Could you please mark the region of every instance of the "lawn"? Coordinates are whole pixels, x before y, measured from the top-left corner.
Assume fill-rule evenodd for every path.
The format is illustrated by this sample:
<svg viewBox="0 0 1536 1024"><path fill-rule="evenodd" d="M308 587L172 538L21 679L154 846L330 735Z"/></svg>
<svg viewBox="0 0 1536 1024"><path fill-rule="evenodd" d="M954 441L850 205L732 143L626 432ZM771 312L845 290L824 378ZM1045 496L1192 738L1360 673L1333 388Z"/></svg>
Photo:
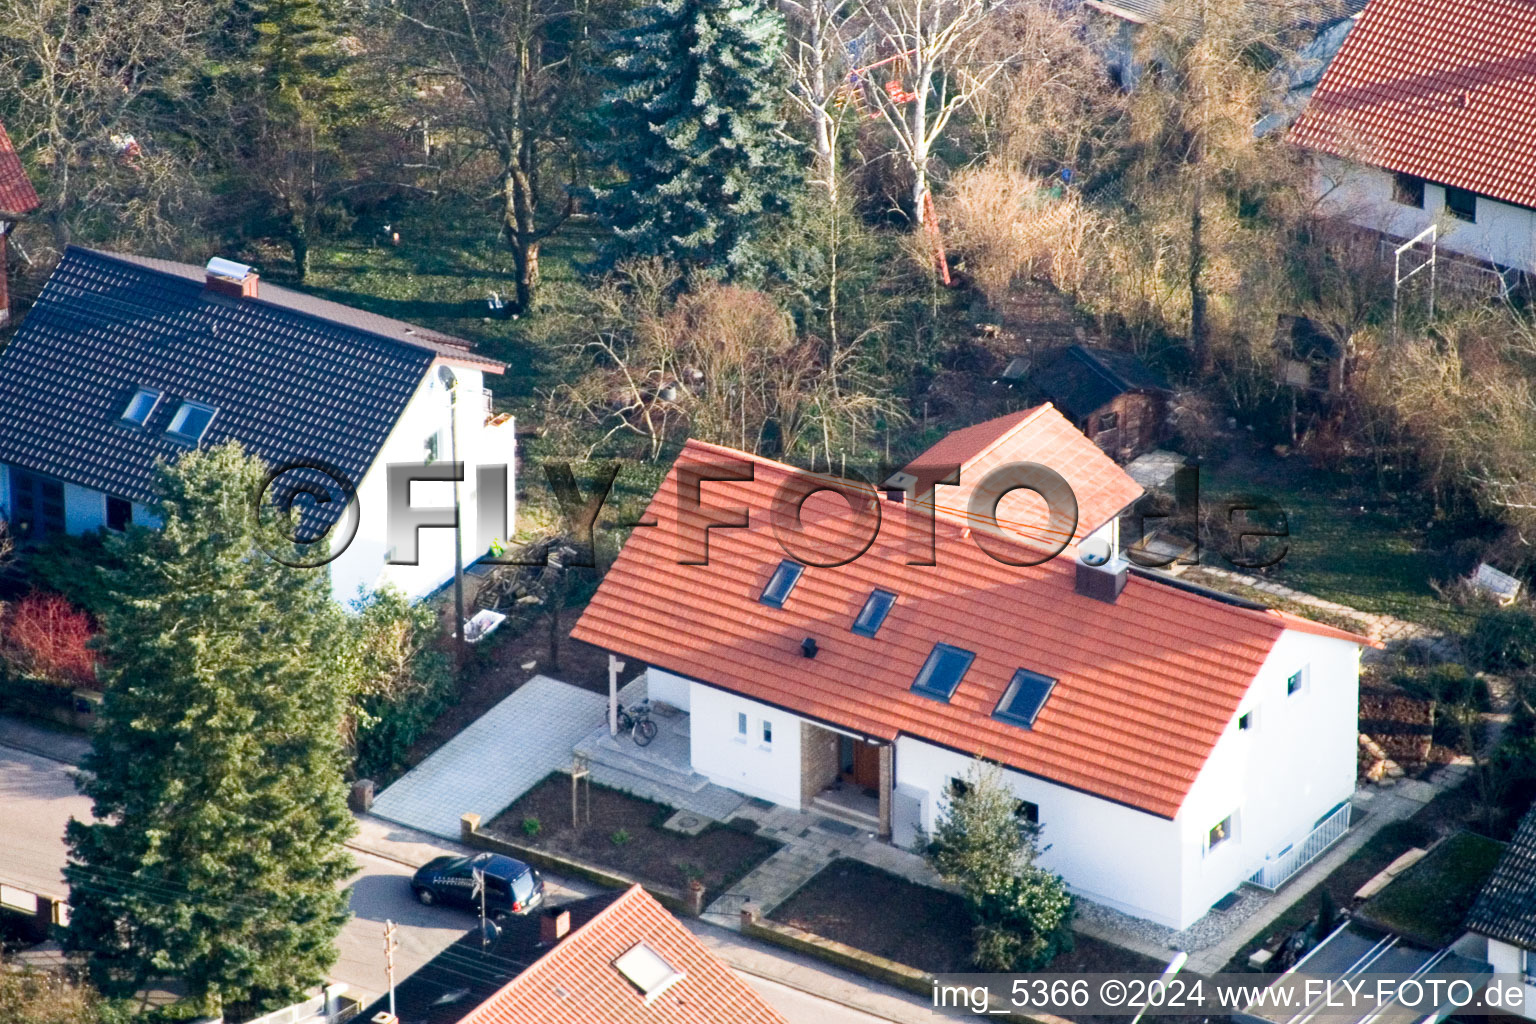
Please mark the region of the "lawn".
<svg viewBox="0 0 1536 1024"><path fill-rule="evenodd" d="M781 847L779 843L753 834L753 826L712 825L695 837L661 828L674 809L597 785L591 785L591 823L576 828L571 821L571 782L569 774L553 773L496 817L489 825L489 832L516 843L574 857L649 884L682 890L694 876L704 883L707 901L716 897Z"/></svg>
<svg viewBox="0 0 1536 1024"><path fill-rule="evenodd" d="M1383 928L1400 933L1432 948L1441 948L1462 935L1462 924L1482 886L1502 855L1504 844L1464 830L1444 840L1419 862L1392 882L1358 911L1360 917Z"/></svg>
<svg viewBox="0 0 1536 1024"><path fill-rule="evenodd" d="M1285 560L1267 574L1275 582L1370 613L1384 613L1430 626L1460 631L1465 615L1437 596L1430 582L1445 574L1447 538L1430 535L1433 510L1418 495L1378 491L1368 473L1318 471L1301 458L1282 459L1274 456L1239 456L1220 464L1201 466L1201 505L1209 515L1225 501L1246 495L1272 498L1285 512L1289 533ZM1202 550L1202 562L1221 568L1233 568L1218 551Z"/></svg>

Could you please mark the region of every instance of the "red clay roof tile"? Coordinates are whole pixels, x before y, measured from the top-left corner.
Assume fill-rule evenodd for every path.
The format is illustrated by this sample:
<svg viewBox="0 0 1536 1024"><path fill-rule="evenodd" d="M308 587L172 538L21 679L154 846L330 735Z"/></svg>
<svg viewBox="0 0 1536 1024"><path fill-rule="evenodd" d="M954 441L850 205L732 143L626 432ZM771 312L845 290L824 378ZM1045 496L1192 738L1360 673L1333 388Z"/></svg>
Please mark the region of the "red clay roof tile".
<svg viewBox="0 0 1536 1024"><path fill-rule="evenodd" d="M1074 560L1060 556L1028 569L1003 564L981 551L963 521L850 490L865 518L855 517L842 497L826 492L810 497L798 531L792 514L773 514L777 494L795 493L807 474L780 463L696 441L689 443L652 500L645 519L658 525L636 528L571 634L576 638L727 690L888 742L904 734L996 760L1053 781L1171 819L1277 637L1290 627L1362 643L1353 635L1222 601L1133 575L1115 605L1076 594ZM910 692L911 683L937 641L976 652L975 660L948 704ZM1030 730L991 717L1006 687L1021 667L1059 680ZM809 565L783 608L768 608L757 600L773 569L787 556ZM899 597L875 638L860 637L849 628L870 591L893 590ZM752 481L703 482L697 510L680 501L679 474L712 466L751 472ZM709 529L709 564L678 564L699 553L703 527L731 507L749 510L747 527ZM1039 548L993 536L990 547L1018 560L1041 557ZM923 554L929 523L934 529L933 565L910 565ZM800 651L803 638L815 637L820 653L808 660ZM872 540L870 509L878 509L882 520Z"/></svg>
<svg viewBox="0 0 1536 1024"><path fill-rule="evenodd" d="M15 215L27 214L38 207L39 199L22 166L19 158L2 124L0 124L0 213Z"/></svg>
<svg viewBox="0 0 1536 1024"><path fill-rule="evenodd" d="M573 931L488 1000L464 1017L461 1024L752 1024L785 1024L784 1020L754 990L716 959L702 943L637 884L582 926ZM644 995L615 968L614 960L642 941L684 976L647 1004Z"/></svg>
<svg viewBox="0 0 1536 1024"><path fill-rule="evenodd" d="M1470 190L1511 203L1536 206L1536 87L1536 0L1371 0L1328 69L1289 137L1298 145Z"/></svg>

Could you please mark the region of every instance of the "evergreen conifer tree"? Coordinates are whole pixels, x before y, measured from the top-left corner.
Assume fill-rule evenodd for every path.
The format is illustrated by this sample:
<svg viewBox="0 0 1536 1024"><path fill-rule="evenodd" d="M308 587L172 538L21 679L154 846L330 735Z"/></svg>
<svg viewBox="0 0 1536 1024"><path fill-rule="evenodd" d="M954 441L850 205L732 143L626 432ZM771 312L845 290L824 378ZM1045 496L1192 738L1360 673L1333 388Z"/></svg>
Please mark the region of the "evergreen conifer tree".
<svg viewBox="0 0 1536 1024"><path fill-rule="evenodd" d="M607 138L602 156L626 176L621 184L595 191L595 211L615 236L605 255L609 263L631 256L661 256L717 279L750 278L761 269L753 241L766 217L786 211L802 177L797 148L787 141L777 110L784 94L780 56L785 44L782 18L759 0L654 0L631 13L627 27L613 34L608 43L612 89L604 96L600 113Z"/></svg>
<svg viewBox="0 0 1536 1024"><path fill-rule="evenodd" d="M331 600L325 571L287 568L263 553L285 550L284 522L260 522L252 506L263 479L263 466L233 442L186 456L162 470L158 531L136 526L114 543L121 567L103 571L103 707L81 788L94 801L95 824L70 824L71 945L88 953L94 981L108 995L130 993L158 978L177 977L207 1009L257 1009L288 1002L324 979L335 958L334 940L347 915L347 893L338 887L353 867L342 845L354 826L345 804L340 733L348 678L334 666L342 615Z"/></svg>

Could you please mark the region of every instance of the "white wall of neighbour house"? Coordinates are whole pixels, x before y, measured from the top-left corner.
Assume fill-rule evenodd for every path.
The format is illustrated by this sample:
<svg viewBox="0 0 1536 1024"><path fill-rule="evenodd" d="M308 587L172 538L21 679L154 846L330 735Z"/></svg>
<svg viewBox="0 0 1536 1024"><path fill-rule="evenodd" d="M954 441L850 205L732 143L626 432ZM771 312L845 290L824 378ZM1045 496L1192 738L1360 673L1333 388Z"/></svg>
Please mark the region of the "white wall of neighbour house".
<svg viewBox="0 0 1536 1024"><path fill-rule="evenodd" d="M1439 224L1438 244L1447 250L1508 267L1536 273L1536 211L1481 196L1477 198L1476 223L1454 218L1445 209L1445 187L1426 181L1423 209L1394 201L1394 175L1388 171L1329 156L1317 156L1315 186L1326 210L1355 224L1403 239L1412 238L1435 222Z"/></svg>
<svg viewBox="0 0 1536 1024"><path fill-rule="evenodd" d="M1043 850L1038 865L1061 875L1076 894L1129 914L1172 927L1181 927L1180 846L1176 822L1008 769L1003 777L1016 797L1037 804ZM896 790L914 798L923 830L932 830L950 779L965 777L973 761L972 757L904 735L897 740L895 756ZM893 841L899 845L909 845L916 821L893 821Z"/></svg>
<svg viewBox="0 0 1536 1024"><path fill-rule="evenodd" d="M1536 954L1528 954L1522 948L1500 940L1489 938L1486 942L1486 960L1496 974L1526 976L1526 957L1531 957L1532 966L1536 968ZM1536 1019L1536 985L1531 984L1528 975L1523 988L1523 1001L1519 1007L1511 1007L1510 1012L1532 1019Z"/></svg>
<svg viewBox="0 0 1536 1024"><path fill-rule="evenodd" d="M787 712L708 685L692 682L689 693L691 758L693 769L721 786L786 807L800 809L801 736L801 718ZM763 722L771 724L772 742L763 743ZM739 733L739 714L747 717L746 735Z"/></svg>
<svg viewBox="0 0 1536 1024"><path fill-rule="evenodd" d="M511 419L496 427L486 426L490 400L484 395L481 371L454 366L459 391L458 406L450 405L450 392L440 384L435 366L427 373L356 490L359 510L356 535L343 553L330 563L333 596L341 603L354 602L361 594L390 584L414 600L430 594L452 579L454 568L454 530L443 528L420 529L416 565L387 565L389 559L405 553L391 550L388 538L387 467L392 464L419 464L425 461L429 438L437 435L438 461L451 461L450 414L457 417L459 460L465 464L465 475L460 487L464 563L466 567L486 552L477 548L477 468L482 465L506 464L508 524L515 522L515 428ZM452 506L453 483L445 481L423 481L412 485L411 500L416 507Z"/></svg>
<svg viewBox="0 0 1536 1024"><path fill-rule="evenodd" d="M1201 917L1217 899L1237 888L1270 858L1306 837L1320 820L1354 793L1358 736L1358 645L1288 629L1275 643L1235 714L1207 759L1177 816L1182 871L1180 919L1185 925ZM1210 848L1211 829L1231 816L1229 838ZM1301 672L1301 690L1287 695L1288 678ZM1244 714L1250 714L1248 730L1238 726Z"/></svg>

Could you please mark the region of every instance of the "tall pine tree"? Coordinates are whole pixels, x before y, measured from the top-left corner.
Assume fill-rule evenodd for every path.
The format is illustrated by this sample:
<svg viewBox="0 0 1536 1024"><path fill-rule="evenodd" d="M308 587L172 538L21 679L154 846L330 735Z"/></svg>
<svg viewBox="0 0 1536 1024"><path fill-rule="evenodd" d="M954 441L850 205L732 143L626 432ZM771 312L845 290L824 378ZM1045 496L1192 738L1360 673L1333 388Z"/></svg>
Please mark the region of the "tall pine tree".
<svg viewBox="0 0 1536 1024"><path fill-rule="evenodd" d="M158 978L178 978L206 1008L260 1008L288 1001L324 979L335 958L334 939L347 917L347 895L338 887L353 868L342 844L352 831L342 776L341 724L348 682L335 664L341 613L330 601L325 571L286 568L262 552L283 550L282 523L259 522L252 505L263 478L263 466L233 443L189 454L162 470L159 531L136 527L115 544L123 568L104 572L108 600L102 619L105 700L81 790L93 800L97 824L70 824L71 945L89 953L93 979L106 994L130 993Z"/></svg>
<svg viewBox="0 0 1536 1024"><path fill-rule="evenodd" d="M616 235L606 254L609 262L631 256L663 256L690 270L723 279L749 277L761 268L753 243L765 217L786 211L802 179L797 147L787 142L777 110L784 95L780 57L785 43L782 18L758 0L657 0L633 11L626 28L611 35L608 45L612 89L605 95L599 112L607 138L603 156L627 177L623 183L595 191L595 212Z"/></svg>

